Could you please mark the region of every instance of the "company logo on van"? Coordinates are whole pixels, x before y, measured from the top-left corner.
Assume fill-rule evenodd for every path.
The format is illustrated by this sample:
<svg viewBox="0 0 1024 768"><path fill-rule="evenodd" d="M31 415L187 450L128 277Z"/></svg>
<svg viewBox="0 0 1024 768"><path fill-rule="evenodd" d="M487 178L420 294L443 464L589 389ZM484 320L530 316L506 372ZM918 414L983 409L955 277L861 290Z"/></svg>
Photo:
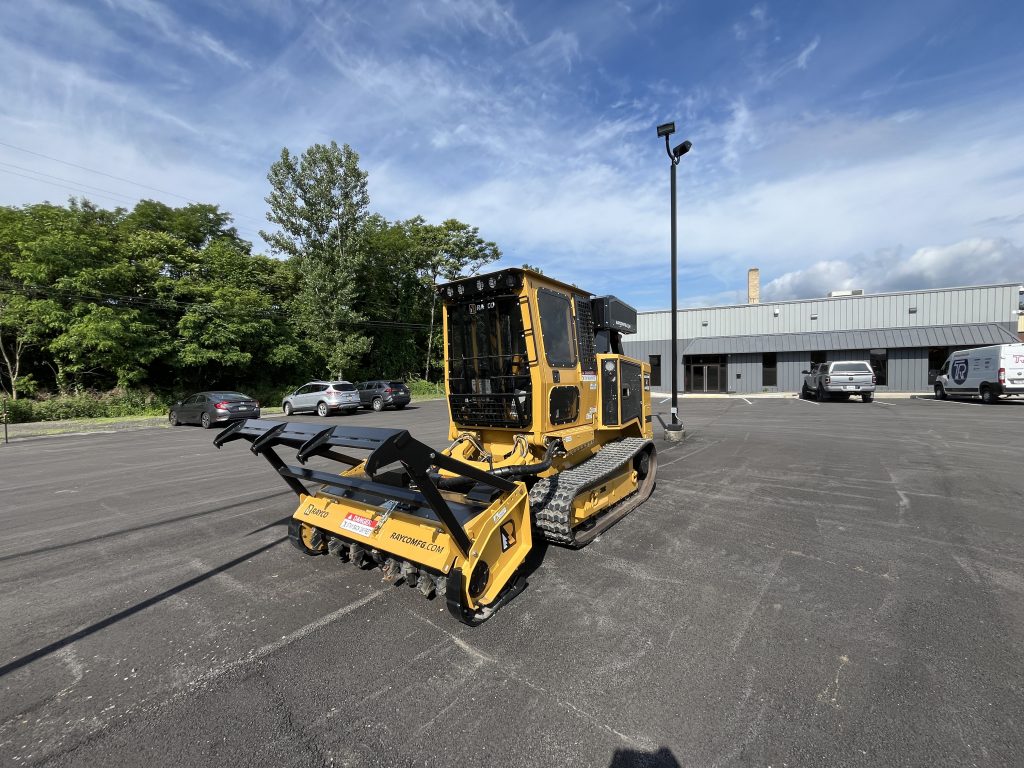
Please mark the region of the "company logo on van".
<svg viewBox="0 0 1024 768"><path fill-rule="evenodd" d="M969 367L967 358L953 360L951 367L951 377L956 384L962 384L966 381Z"/></svg>

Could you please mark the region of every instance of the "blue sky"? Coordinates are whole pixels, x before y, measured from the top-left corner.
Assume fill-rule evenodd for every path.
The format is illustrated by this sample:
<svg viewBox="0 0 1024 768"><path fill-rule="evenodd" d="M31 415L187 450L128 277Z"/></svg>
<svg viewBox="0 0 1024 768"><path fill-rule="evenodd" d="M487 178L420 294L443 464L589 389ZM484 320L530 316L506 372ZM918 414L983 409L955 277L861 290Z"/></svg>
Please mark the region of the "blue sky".
<svg viewBox="0 0 1024 768"><path fill-rule="evenodd" d="M805 297L852 286L872 291L1024 280L1024 5L1016 2L707 2L503 3L496 0L368 3L265 0L213 3L106 0L76 3L4 0L0 15L0 203L17 205L84 194L100 204L132 206L139 198L215 202L234 214L241 233L264 252L266 172L284 145L295 151L331 139L354 146L369 174L371 208L394 220L420 214L435 222L456 216L502 247L507 265L527 262L597 293L613 292L642 309L664 308L669 302L668 162L654 126L672 119L695 147L680 165L680 300L687 305L744 301L746 268L760 266L765 298Z"/></svg>

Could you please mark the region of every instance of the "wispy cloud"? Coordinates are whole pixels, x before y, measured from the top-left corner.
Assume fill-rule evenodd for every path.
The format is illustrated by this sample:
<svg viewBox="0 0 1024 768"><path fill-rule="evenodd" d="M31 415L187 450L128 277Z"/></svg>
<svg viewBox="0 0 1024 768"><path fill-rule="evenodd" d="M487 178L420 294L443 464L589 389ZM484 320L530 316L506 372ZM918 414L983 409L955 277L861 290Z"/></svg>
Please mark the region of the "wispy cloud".
<svg viewBox="0 0 1024 768"><path fill-rule="evenodd" d="M816 36L796 57L796 67L800 69L806 69L810 57L817 48L820 42L820 36Z"/></svg>
<svg viewBox="0 0 1024 768"><path fill-rule="evenodd" d="M248 68L250 64L245 59L228 48L225 44L208 33L183 22L174 12L156 0L105 0L107 5L122 14L134 16L143 23L138 27L141 33L186 50L213 55L221 60L237 67Z"/></svg>

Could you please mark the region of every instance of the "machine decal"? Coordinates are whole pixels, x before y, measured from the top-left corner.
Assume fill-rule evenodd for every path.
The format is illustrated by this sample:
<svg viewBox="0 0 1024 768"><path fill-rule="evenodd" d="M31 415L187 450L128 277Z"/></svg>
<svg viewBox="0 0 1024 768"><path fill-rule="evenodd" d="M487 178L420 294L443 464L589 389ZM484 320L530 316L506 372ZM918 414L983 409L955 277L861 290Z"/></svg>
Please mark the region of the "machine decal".
<svg viewBox="0 0 1024 768"><path fill-rule="evenodd" d="M963 384L967 378L969 368L968 359L964 358L952 361L951 376L954 382L958 384Z"/></svg>
<svg viewBox="0 0 1024 768"><path fill-rule="evenodd" d="M313 504L308 504L303 511L303 514L307 516L313 515L325 518L328 517L327 511L320 508Z"/></svg>
<svg viewBox="0 0 1024 768"><path fill-rule="evenodd" d="M377 530L380 521L349 512L341 523L341 527L363 536L372 536Z"/></svg>
<svg viewBox="0 0 1024 768"><path fill-rule="evenodd" d="M501 507L498 512L494 514L493 518L493 522L497 523L506 515L508 511L508 507Z"/></svg>
<svg viewBox="0 0 1024 768"><path fill-rule="evenodd" d="M445 552L445 547L396 532L393 532L390 538L403 543L433 552Z"/></svg>
<svg viewBox="0 0 1024 768"><path fill-rule="evenodd" d="M502 553L506 551L510 548L515 545L516 541L515 528L515 524L513 520L510 520L500 526L501 544Z"/></svg>

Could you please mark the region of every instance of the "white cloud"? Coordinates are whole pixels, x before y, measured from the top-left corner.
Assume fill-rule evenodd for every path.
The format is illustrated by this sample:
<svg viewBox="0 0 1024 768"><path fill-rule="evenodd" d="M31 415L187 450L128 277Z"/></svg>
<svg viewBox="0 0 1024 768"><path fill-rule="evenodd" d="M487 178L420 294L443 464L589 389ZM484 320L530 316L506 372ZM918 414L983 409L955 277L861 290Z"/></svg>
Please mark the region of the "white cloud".
<svg viewBox="0 0 1024 768"><path fill-rule="evenodd" d="M796 59L796 67L800 69L806 69L810 57L817 48L820 43L820 36L818 36L799 53Z"/></svg>
<svg viewBox="0 0 1024 768"><path fill-rule="evenodd" d="M212 54L220 59L237 67L248 68L249 64L243 58L207 32L197 29L181 21L174 12L155 0L106 0L107 5L123 14L129 14L136 17L144 23L138 28L149 37L158 39L186 50L207 54Z"/></svg>
<svg viewBox="0 0 1024 768"><path fill-rule="evenodd" d="M725 138L723 156L723 160L726 166L734 169L738 166L741 149L752 139L751 122L751 114L744 99L738 98L731 106L731 117L725 128Z"/></svg>
<svg viewBox="0 0 1024 768"><path fill-rule="evenodd" d="M765 300L783 300L825 296L828 291L860 288L870 293L904 290L1024 281L1024 248L1008 240L1000 238L970 238L950 245L921 247L906 257L898 250L881 250L870 256L844 261L819 261L805 268L786 273L768 282L761 291Z"/></svg>

